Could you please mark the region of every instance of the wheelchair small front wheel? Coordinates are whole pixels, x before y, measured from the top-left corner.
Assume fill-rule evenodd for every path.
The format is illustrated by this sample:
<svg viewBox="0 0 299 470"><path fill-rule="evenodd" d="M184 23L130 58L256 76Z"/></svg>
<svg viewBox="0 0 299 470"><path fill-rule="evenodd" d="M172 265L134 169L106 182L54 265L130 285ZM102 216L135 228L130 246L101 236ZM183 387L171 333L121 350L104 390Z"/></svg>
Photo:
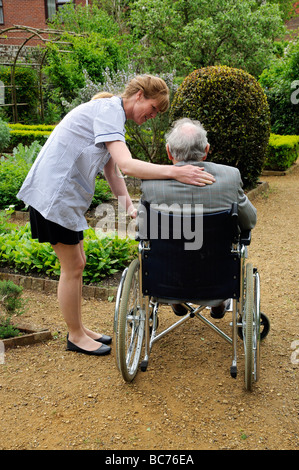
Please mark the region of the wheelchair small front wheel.
<svg viewBox="0 0 299 470"><path fill-rule="evenodd" d="M263 341L267 336L270 330L270 321L267 315L262 312L260 314L260 340ZM237 333L240 339L243 341L243 327L241 326L239 326L237 330ZM238 320L239 323L241 323L241 320L242 322L241 316Z"/></svg>
<svg viewBox="0 0 299 470"><path fill-rule="evenodd" d="M116 363L125 381L130 382L134 379L138 369L144 336L145 324L145 311L142 305L142 301L139 286L139 273L140 267L138 259L134 259L128 268L120 294L118 312L114 328L114 336Z"/></svg>

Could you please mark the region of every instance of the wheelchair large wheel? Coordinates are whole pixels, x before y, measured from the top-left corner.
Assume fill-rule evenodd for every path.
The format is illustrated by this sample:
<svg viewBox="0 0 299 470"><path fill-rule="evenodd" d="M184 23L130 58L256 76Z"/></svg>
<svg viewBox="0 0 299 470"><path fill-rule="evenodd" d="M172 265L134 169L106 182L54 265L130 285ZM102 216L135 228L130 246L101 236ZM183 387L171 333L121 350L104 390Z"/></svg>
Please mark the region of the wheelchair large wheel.
<svg viewBox="0 0 299 470"><path fill-rule="evenodd" d="M116 360L117 365L125 381L131 382L137 373L143 344L145 324L145 312L141 304L139 284L139 260L135 259L130 265L127 270L123 284L120 288L117 310L115 313L114 332L114 344Z"/></svg>
<svg viewBox="0 0 299 470"><path fill-rule="evenodd" d="M245 355L245 388L250 391L252 390L252 385L254 376L253 372L254 368L254 354L253 350L254 338L254 283L252 263L248 263L246 266L246 271L245 284L246 282L245 290L244 313L242 321L243 332L243 336Z"/></svg>

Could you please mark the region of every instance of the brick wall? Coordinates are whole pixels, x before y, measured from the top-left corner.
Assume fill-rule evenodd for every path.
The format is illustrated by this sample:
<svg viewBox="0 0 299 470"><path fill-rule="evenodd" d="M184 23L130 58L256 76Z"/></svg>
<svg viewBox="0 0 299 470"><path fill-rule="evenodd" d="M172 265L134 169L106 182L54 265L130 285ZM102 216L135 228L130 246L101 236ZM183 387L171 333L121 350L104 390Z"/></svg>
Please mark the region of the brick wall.
<svg viewBox="0 0 299 470"><path fill-rule="evenodd" d="M4 22L3 29L15 25L24 25L33 27L38 28L46 28L46 21L45 4L44 0L3 0L3 6Z"/></svg>
<svg viewBox="0 0 299 470"><path fill-rule="evenodd" d="M3 8L4 24L0 25L0 30L6 29L15 25L29 26L38 29L47 28L46 17L46 11L45 0L2 0ZM24 38L28 37L28 33L12 31L8 33L8 38L4 39L0 37L0 44L13 44L15 45L22 44ZM85 5L87 0L75 0L76 5L81 4ZM30 41L29 45L35 45L39 42L35 39ZM89 4L92 2L89 0Z"/></svg>

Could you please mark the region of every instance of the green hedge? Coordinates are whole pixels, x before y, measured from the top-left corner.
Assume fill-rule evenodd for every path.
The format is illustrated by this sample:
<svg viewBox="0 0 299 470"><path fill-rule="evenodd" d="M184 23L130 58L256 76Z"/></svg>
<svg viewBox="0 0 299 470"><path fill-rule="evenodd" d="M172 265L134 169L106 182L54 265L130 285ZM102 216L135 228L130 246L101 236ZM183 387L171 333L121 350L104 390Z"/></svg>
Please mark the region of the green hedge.
<svg viewBox="0 0 299 470"><path fill-rule="evenodd" d="M299 136L294 135L282 136L284 135L271 134L266 155L266 159L264 169L271 170L280 170L280 171L288 169L297 159L299 155Z"/></svg>
<svg viewBox="0 0 299 470"><path fill-rule="evenodd" d="M10 130L10 141L8 151L12 150L16 146L21 143L25 146L29 146L35 141L39 142L43 146L51 133L51 131L32 130L28 129L23 130L23 129Z"/></svg>
<svg viewBox="0 0 299 470"><path fill-rule="evenodd" d="M34 125L27 125L19 123L12 124L14 123L9 123L9 128L12 130L19 130L38 131L51 132L55 127L55 125L38 124Z"/></svg>
<svg viewBox="0 0 299 470"><path fill-rule="evenodd" d="M10 136L9 147L6 148L6 151L11 151L21 143L25 146L29 146L35 141L43 145L55 127L54 125L36 124L38 125L26 125L18 123L15 124L9 123L8 126L10 130Z"/></svg>

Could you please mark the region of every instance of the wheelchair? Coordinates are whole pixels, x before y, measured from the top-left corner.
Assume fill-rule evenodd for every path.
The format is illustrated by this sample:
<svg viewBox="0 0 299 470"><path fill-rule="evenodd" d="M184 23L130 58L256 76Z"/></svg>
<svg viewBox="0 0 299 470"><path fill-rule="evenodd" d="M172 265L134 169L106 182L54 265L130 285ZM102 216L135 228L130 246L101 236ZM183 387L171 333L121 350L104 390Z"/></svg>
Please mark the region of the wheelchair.
<svg viewBox="0 0 299 470"><path fill-rule="evenodd" d="M241 232L238 225L238 208L235 202L229 210L208 214L191 214L177 214L154 208L144 200L138 217L144 227L137 233L136 238L139 242L138 255L123 272L118 288L116 299L113 330L115 359L117 367L125 382L132 382L139 369L145 373L148 367L152 347L161 338L190 319L197 318L210 328L232 346L232 360L230 368L231 378L237 378L237 338L241 339L244 345L245 369L245 389L251 391L260 374L260 343L269 333L270 325L268 317L260 311L260 280L258 271L251 263L247 262L247 248L251 241L251 231ZM218 304L225 299L231 299L232 308L231 335L227 334L203 314L203 310ZM181 317L170 326L159 332L159 306L175 304L183 304L187 314Z"/></svg>

